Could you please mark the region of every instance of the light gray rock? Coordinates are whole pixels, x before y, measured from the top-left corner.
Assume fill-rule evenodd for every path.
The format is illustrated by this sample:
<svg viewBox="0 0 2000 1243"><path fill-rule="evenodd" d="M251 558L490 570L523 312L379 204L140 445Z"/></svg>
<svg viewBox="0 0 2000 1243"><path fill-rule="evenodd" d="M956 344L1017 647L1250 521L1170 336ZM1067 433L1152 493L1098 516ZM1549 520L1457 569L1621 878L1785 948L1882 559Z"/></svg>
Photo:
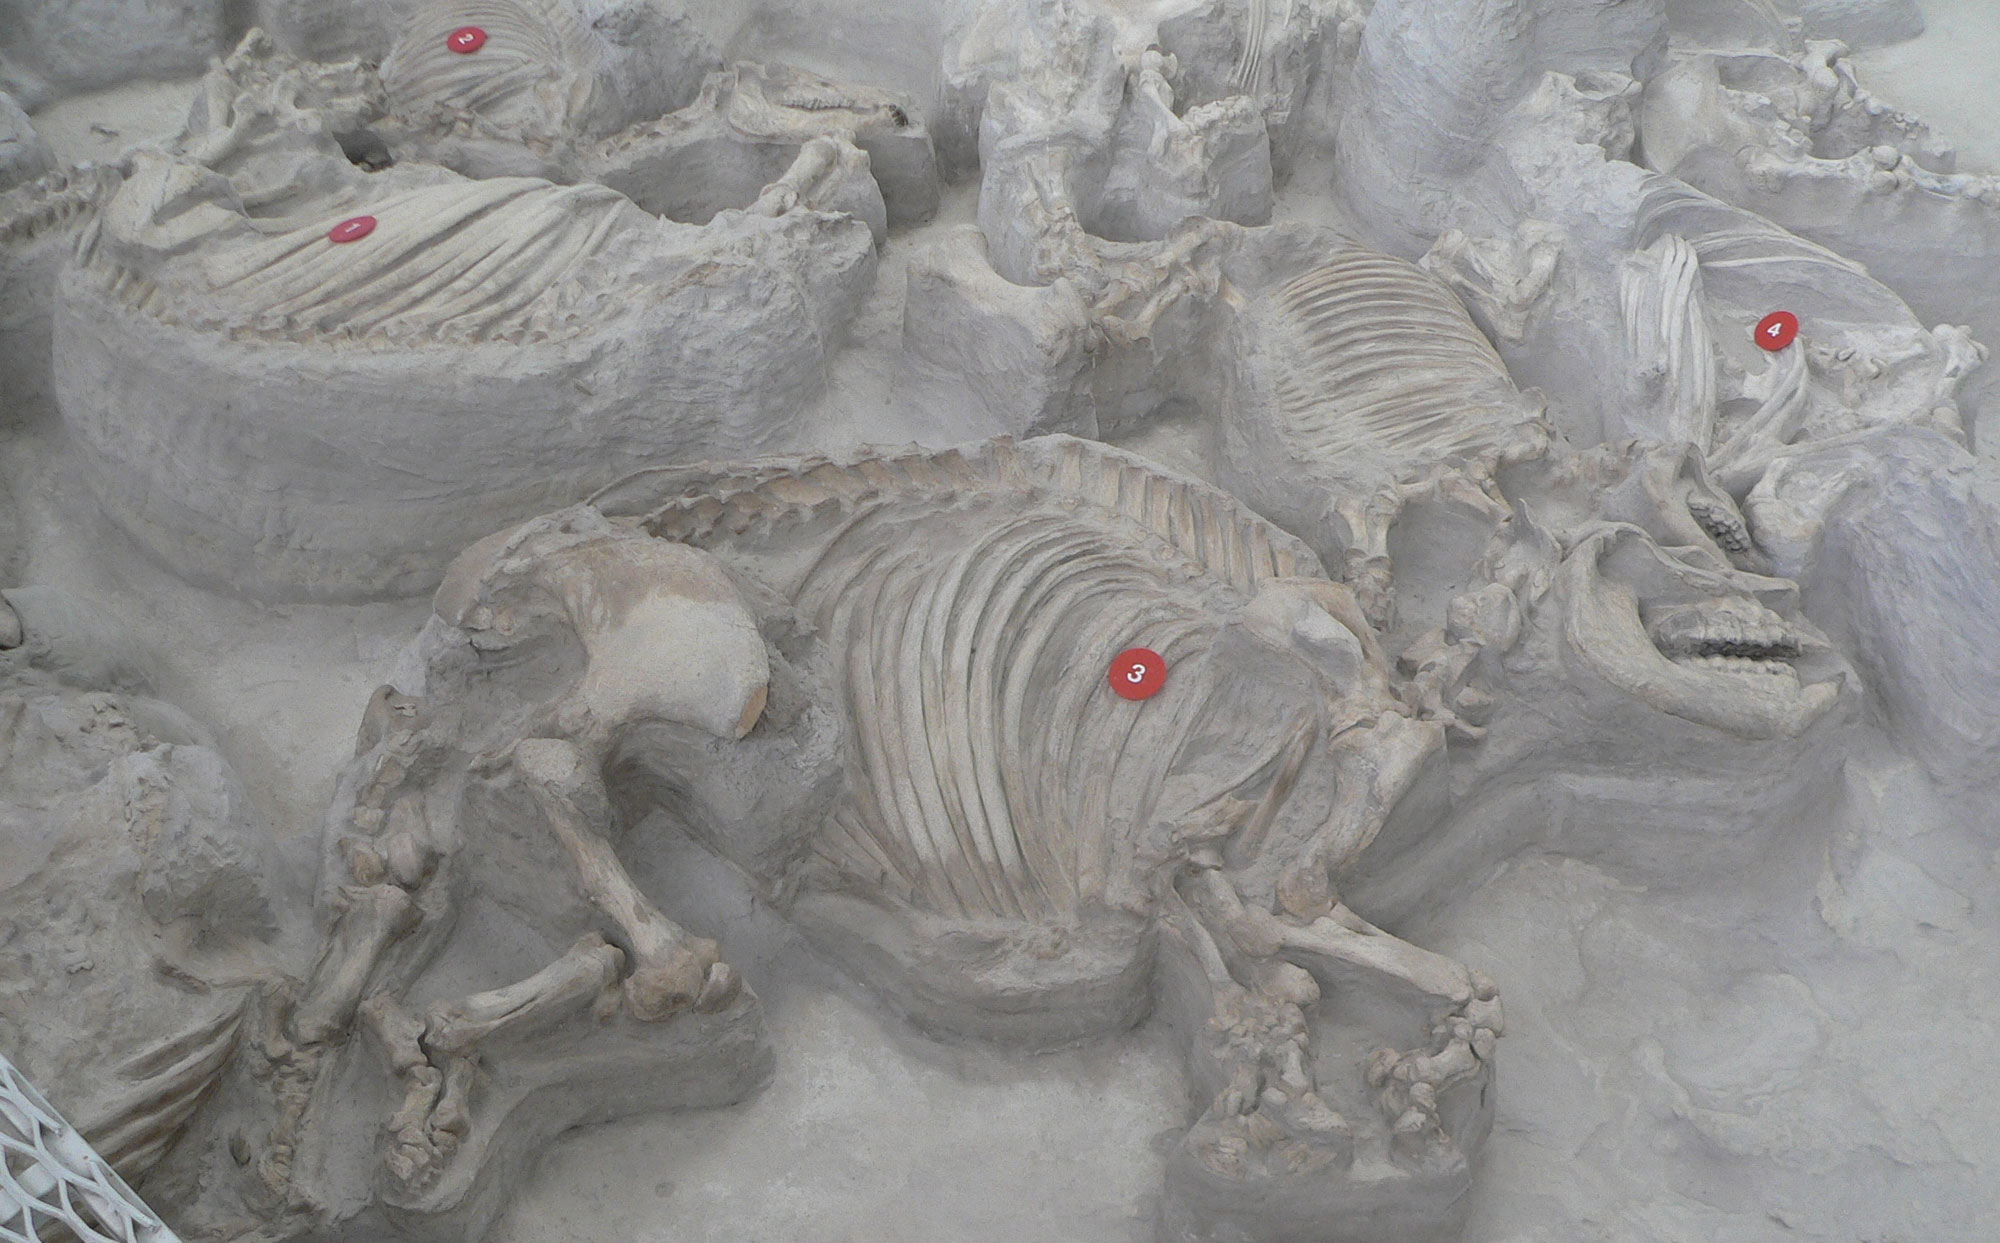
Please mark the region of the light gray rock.
<svg viewBox="0 0 2000 1243"><path fill-rule="evenodd" d="M0 609L20 639L0 649L0 959L0 1040L11 1057L125 1179L136 1182L162 1161L214 1089L264 991L282 976L285 950L300 931L298 902L270 848L270 834L206 731L170 704L104 687L135 680L112 626L81 601L62 601L45 590L14 589Z"/></svg>
<svg viewBox="0 0 2000 1243"><path fill-rule="evenodd" d="M1925 26L1923 14L1917 0L1801 0L1800 9L1806 35L1811 38L1839 39L1855 50L1863 50L1912 39L1923 33Z"/></svg>
<svg viewBox="0 0 2000 1243"><path fill-rule="evenodd" d="M55 94L71 94L132 81L180 77L200 72L210 59L224 52L237 31L232 29L233 9L223 0L8 0L0 6L0 54L13 68L12 75L42 83Z"/></svg>
<svg viewBox="0 0 2000 1243"><path fill-rule="evenodd" d="M17 101L10 95L0 91L0 193L9 190L23 182L36 179L57 169L54 153L36 132Z"/></svg>
<svg viewBox="0 0 2000 1243"><path fill-rule="evenodd" d="M1080 1243L1543 1243L1995 1238L1994 833L1998 484L1974 452L1993 300L1981 177L1852 70L1842 43L1909 29L1908 3L1599 0L783 0L682 9L662 0L253 0L220 20L264 23L204 83L183 133L112 161L0 189L0 461L27 510L0 518L0 560L36 580L0 595L0 992L0 1039L25 1046L186 1238L418 1239L1075 1238ZM421 590L443 576L427 622L363 711L354 758L278 753L381 681L408 605L315 603ZM323 807L317 896L300 893L254 806ZM0 76L31 107L78 88L7 29ZM1107 668L1133 642L1166 654L1166 689L1128 702ZM159 49L138 29L63 55L144 60ZM1775 308L1801 320L1789 347L1751 335ZM218 720L216 736L153 696L170 692ZM136 563L93 505L172 571Z"/></svg>
<svg viewBox="0 0 2000 1243"><path fill-rule="evenodd" d="M1993 560L2000 549L2000 483L1988 459L1974 459L1948 437L1922 430L1885 430L1850 442L1786 454L1759 483L1748 504L1761 538L1777 550L1860 658L1906 746L1948 789L1986 789L2000 778L1995 766L1996 719L1987 685L1990 667L1980 656L1993 613L1981 604L2000 584ZM1948 628L1934 629L1927 620L1966 609L1963 620Z"/></svg>

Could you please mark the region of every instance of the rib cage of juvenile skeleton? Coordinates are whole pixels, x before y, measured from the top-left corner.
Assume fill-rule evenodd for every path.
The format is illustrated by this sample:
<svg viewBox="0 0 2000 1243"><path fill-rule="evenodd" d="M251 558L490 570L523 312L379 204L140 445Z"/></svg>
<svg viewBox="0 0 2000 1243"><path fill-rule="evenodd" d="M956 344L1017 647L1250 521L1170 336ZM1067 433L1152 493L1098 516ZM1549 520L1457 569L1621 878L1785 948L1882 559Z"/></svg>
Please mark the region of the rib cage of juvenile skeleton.
<svg viewBox="0 0 2000 1243"><path fill-rule="evenodd" d="M1282 286L1266 300L1263 324L1277 371L1272 384L1292 447L1333 464L1355 458L1385 457L1405 473L1420 465L1497 453L1512 446L1534 417L1495 351L1450 290L1409 262L1353 246Z"/></svg>
<svg viewBox="0 0 2000 1243"><path fill-rule="evenodd" d="M1360 588L1375 622L1388 623L1389 532L1407 499L1429 490L1448 489L1471 504L1505 513L1492 474L1501 464L1542 454L1550 443L1539 393L1518 389L1501 359L1449 287L1416 264L1341 240L1317 264L1251 297L1229 332L1235 355L1220 396L1222 477L1231 490L1307 541Z"/></svg>

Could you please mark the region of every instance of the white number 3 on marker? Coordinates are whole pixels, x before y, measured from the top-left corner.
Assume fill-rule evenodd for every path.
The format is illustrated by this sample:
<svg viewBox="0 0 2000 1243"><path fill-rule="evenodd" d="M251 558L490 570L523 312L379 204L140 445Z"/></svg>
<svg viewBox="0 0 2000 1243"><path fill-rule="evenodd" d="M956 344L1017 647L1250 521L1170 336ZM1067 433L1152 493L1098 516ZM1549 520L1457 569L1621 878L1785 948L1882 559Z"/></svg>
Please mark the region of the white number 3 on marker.
<svg viewBox="0 0 2000 1243"><path fill-rule="evenodd" d="M1110 687L1115 694L1127 700L1141 700L1149 698L1161 689L1166 675L1165 663L1158 653L1146 648L1132 648L1120 652L1113 658L1106 669L1106 676Z"/></svg>

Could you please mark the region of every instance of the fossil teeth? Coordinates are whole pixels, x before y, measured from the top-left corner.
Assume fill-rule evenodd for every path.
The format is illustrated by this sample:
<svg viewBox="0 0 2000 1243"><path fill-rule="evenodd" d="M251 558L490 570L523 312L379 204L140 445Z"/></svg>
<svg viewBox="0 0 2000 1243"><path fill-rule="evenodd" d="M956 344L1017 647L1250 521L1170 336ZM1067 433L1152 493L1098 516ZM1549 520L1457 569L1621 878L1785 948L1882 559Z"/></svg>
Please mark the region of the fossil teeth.
<svg viewBox="0 0 2000 1243"><path fill-rule="evenodd" d="M1784 666L1802 653L1802 639L1775 614L1753 601L1738 599L1716 599L1668 610L1651 625L1652 638L1661 652L1677 662L1738 671Z"/></svg>
<svg viewBox="0 0 2000 1243"><path fill-rule="evenodd" d="M1670 658L1674 664L1684 667L1693 667L1711 671L1738 674L1755 674L1788 677L1796 682L1796 670L1787 661L1734 654L1709 654L1705 655L1675 654Z"/></svg>

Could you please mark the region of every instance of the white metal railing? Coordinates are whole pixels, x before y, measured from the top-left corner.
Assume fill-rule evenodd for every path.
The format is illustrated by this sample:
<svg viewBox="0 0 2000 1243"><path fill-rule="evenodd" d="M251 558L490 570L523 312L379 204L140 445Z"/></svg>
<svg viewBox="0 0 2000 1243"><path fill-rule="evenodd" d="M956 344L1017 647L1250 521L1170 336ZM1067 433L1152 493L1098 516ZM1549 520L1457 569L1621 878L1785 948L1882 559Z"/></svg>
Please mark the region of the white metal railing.
<svg viewBox="0 0 2000 1243"><path fill-rule="evenodd" d="M59 1115L4 1055L0 1053L0 1243L54 1243L78 1239L85 1243L178 1243L177 1238L72 1126Z"/></svg>

